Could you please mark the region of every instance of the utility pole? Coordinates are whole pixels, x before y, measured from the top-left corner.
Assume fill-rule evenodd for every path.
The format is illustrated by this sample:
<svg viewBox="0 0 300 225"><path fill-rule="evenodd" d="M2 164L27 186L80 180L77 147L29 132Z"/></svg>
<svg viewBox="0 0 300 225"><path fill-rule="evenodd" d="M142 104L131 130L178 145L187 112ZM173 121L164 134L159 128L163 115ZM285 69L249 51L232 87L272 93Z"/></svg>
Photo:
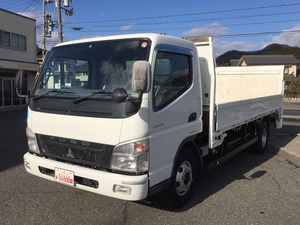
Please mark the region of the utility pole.
<svg viewBox="0 0 300 225"><path fill-rule="evenodd" d="M58 20L57 24L58 30L58 35L59 43L62 43L63 41L62 22L61 14L61 10L62 8L65 12L67 16L69 16L73 15L73 8L69 9L63 8L65 7L69 7L69 0L65 0L63 1L63 5L64 7L61 6L61 2L62 0L43 0L43 30L42 34L43 34L42 40L43 48L42 55L43 53L43 60L44 60L46 49L46 37L51 37L51 33L53 30L54 24L50 14L46 14L46 4L49 4L54 2L55 1L55 5L57 9L57 14Z"/></svg>
<svg viewBox="0 0 300 225"><path fill-rule="evenodd" d="M61 12L61 2L60 0L56 0L57 13L58 21L58 33L59 43L62 43L63 41L62 27Z"/></svg>
<svg viewBox="0 0 300 225"><path fill-rule="evenodd" d="M43 0L43 42L42 57L44 62L45 53L46 49L46 43L45 39L46 41L45 34L45 28L46 30L45 23L45 3L46 5L45 1L47 0Z"/></svg>

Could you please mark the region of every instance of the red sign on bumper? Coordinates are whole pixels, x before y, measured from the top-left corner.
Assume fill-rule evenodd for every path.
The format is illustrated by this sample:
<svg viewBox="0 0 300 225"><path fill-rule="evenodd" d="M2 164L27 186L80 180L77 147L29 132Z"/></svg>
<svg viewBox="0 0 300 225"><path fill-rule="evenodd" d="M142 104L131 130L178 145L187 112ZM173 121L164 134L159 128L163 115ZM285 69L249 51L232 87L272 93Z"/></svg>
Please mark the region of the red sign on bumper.
<svg viewBox="0 0 300 225"><path fill-rule="evenodd" d="M74 172L62 169L56 168L55 169L55 181L57 181L57 182L69 185L74 186Z"/></svg>

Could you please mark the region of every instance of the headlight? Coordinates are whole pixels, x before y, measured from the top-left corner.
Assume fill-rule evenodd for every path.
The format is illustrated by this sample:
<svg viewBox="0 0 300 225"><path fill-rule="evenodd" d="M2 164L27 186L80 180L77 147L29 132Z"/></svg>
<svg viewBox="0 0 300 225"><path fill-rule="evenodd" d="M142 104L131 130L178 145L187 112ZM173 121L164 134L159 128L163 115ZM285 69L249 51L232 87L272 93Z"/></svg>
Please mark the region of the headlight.
<svg viewBox="0 0 300 225"><path fill-rule="evenodd" d="M128 143L122 145L116 146L113 152L111 160L110 168L114 170L117 170L129 172L136 172L134 173L143 172L147 172L149 167L149 143L148 139L144 139L146 140L141 140Z"/></svg>
<svg viewBox="0 0 300 225"><path fill-rule="evenodd" d="M27 126L26 128L26 132L28 143L29 150L35 153L39 153L38 154L40 153L37 143L35 135Z"/></svg>

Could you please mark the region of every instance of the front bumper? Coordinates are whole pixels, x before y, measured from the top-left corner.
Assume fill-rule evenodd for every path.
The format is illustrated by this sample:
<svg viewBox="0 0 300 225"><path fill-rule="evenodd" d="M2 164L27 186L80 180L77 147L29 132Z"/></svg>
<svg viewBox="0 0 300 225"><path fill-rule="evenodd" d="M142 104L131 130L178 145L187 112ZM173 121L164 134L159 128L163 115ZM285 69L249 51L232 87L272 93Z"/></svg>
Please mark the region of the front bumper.
<svg viewBox="0 0 300 225"><path fill-rule="evenodd" d="M28 152L24 156L24 165L28 173L53 181L55 181L54 176L47 174L42 172L41 168L48 171L53 171L57 168L73 171L75 176L89 180L93 180L98 182L97 187L92 187L82 184L76 183L74 187L84 190L107 196L120 199L134 201L141 200L146 198L148 193L148 174L134 176L117 174L103 171L96 170L75 165L68 164L61 162L34 155ZM115 193L113 189L114 185L119 185L126 186L131 188L131 193L127 194Z"/></svg>

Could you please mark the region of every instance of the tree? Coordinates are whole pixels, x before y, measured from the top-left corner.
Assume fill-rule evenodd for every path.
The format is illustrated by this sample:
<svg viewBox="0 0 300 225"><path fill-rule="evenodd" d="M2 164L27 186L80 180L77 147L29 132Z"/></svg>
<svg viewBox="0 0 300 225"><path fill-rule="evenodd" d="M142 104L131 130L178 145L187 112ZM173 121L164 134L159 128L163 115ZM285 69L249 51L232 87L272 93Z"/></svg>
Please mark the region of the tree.
<svg viewBox="0 0 300 225"><path fill-rule="evenodd" d="M300 95L300 79L296 78L292 79L290 81L286 81L286 83L285 94L290 95Z"/></svg>

